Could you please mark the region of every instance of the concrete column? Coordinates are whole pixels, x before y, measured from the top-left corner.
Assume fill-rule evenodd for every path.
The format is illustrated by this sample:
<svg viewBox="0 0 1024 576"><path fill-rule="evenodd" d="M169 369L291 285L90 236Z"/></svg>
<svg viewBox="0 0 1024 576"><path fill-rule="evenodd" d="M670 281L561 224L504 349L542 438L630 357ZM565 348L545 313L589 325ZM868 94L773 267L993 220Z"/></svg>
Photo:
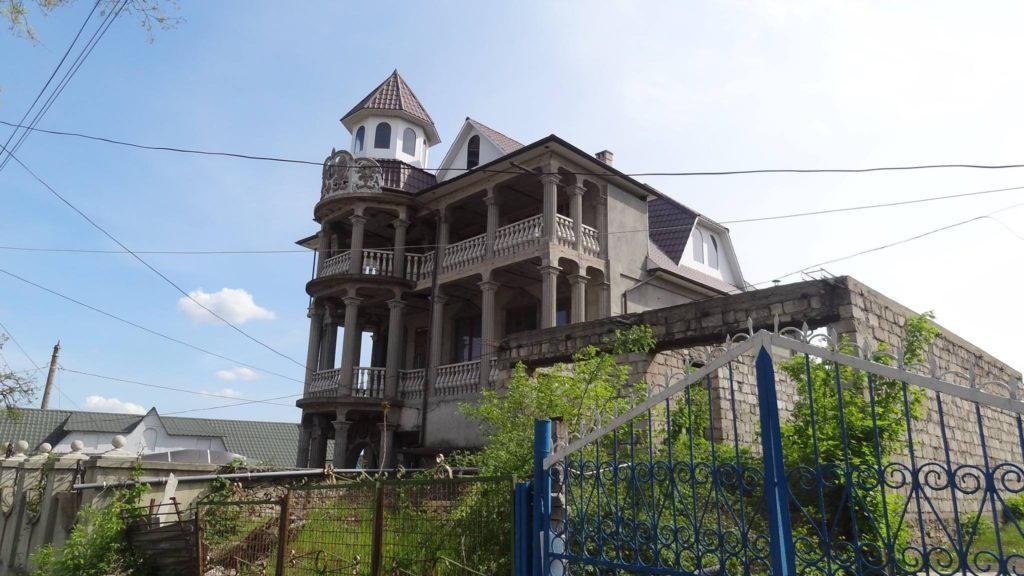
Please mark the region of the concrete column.
<svg viewBox="0 0 1024 576"><path fill-rule="evenodd" d="M379 465L385 469L391 469L395 468L397 452L394 442L394 433L397 427L396 425L392 424L379 423L380 433L380 444L378 452L380 462Z"/></svg>
<svg viewBox="0 0 1024 576"><path fill-rule="evenodd" d="M480 371L480 389L482 390L489 386L490 381L489 377L491 362L494 357L497 348L496 321L496 294L499 284L491 280L489 273L484 276L485 280L479 283L482 293L481 318L481 337L482 341L479 373Z"/></svg>
<svg viewBox="0 0 1024 576"><path fill-rule="evenodd" d="M485 202L487 207L486 240L485 257L488 261L494 257L496 232L498 228L499 218L499 208L497 202L496 192L492 187L485 197Z"/></svg>
<svg viewBox="0 0 1024 576"><path fill-rule="evenodd" d="M323 416L317 416L314 420L314 427L312 431L309 459L309 467L318 468L324 467L326 463L327 437L327 433Z"/></svg>
<svg viewBox="0 0 1024 576"><path fill-rule="evenodd" d="M310 454L310 448L313 432L312 428L303 423L300 433L298 449L297 453L296 466L300 468L305 468L309 466Z"/></svg>
<svg viewBox="0 0 1024 576"><path fill-rule="evenodd" d="M571 323L579 323L586 321L586 288L589 277L579 274L573 274L568 277L571 287Z"/></svg>
<svg viewBox="0 0 1024 576"><path fill-rule="evenodd" d="M401 278L406 278L406 235L409 222L403 218L399 218L394 221L395 232L394 239L394 276Z"/></svg>
<svg viewBox="0 0 1024 576"><path fill-rule="evenodd" d="M310 319L310 329L307 354L305 381L305 391L308 392L312 379L313 374L318 370L321 339L321 335L323 330L323 322L324 310L322 306L315 302L308 308L308 316Z"/></svg>
<svg viewBox="0 0 1024 576"><path fill-rule="evenodd" d="M600 245L600 251L599 253L602 258L607 258L608 229L607 216L607 191L602 189L599 194L598 201L595 207L596 228L598 232L598 237Z"/></svg>
<svg viewBox="0 0 1024 576"><path fill-rule="evenodd" d="M541 319L541 328L548 328L556 326L557 286L557 278L560 270L557 266L545 265L539 268L542 278Z"/></svg>
<svg viewBox="0 0 1024 576"><path fill-rule="evenodd" d="M574 231L574 246L577 251L582 251L583 247L582 225L583 197L586 188L578 184L567 187L570 198L570 214L573 221Z"/></svg>
<svg viewBox="0 0 1024 576"><path fill-rule="evenodd" d="M427 380L428 391L432 394L434 385L436 381L437 368L441 363L442 354L444 314L445 305L447 298L438 287L438 290L434 297L434 305L432 308L433 313L431 317L429 332L430 344L430 352L428 361Z"/></svg>
<svg viewBox="0 0 1024 576"><path fill-rule="evenodd" d="M539 177L543 187L543 232L545 240L549 244L554 241L556 232L555 225L557 214L557 186L560 181L560 177L555 174L543 174Z"/></svg>
<svg viewBox="0 0 1024 576"><path fill-rule="evenodd" d="M610 308L610 282L601 282L595 287L598 294L598 318L605 318L611 315Z"/></svg>
<svg viewBox="0 0 1024 576"><path fill-rule="evenodd" d="M345 458L348 448L348 431L351 424L343 419L338 419L333 422L335 433L334 443L333 464L335 468L340 469L345 467Z"/></svg>
<svg viewBox="0 0 1024 576"><path fill-rule="evenodd" d="M446 248L449 242L450 232L450 228L447 216L447 208L440 209L440 219L438 223L438 245L435 249L435 265L437 268L437 276L440 276L444 269L443 265Z"/></svg>
<svg viewBox="0 0 1024 576"><path fill-rule="evenodd" d="M360 214L355 214L349 218L352 224L351 251L351 256L349 273L362 273L362 257L364 236L366 217Z"/></svg>
<svg viewBox="0 0 1024 576"><path fill-rule="evenodd" d="M323 319L323 329L320 345L320 370L330 370L335 368L337 335L338 328L337 311L332 309L332 307L327 307Z"/></svg>
<svg viewBox="0 0 1024 576"><path fill-rule="evenodd" d="M320 277L321 275L325 260L331 256L330 245L330 232L326 222L322 224L319 240L319 245L317 263L317 277Z"/></svg>
<svg viewBox="0 0 1024 576"><path fill-rule="evenodd" d="M388 301L389 311L389 317L385 380L385 399L390 400L396 398L399 381L399 371L401 367L405 309L406 303L402 300L397 298Z"/></svg>
<svg viewBox="0 0 1024 576"><path fill-rule="evenodd" d="M358 326L358 314L361 298L350 296L344 298L345 307L344 330L341 366L341 374L339 395L347 396L351 394L354 375L354 370L357 361L358 347L361 335Z"/></svg>

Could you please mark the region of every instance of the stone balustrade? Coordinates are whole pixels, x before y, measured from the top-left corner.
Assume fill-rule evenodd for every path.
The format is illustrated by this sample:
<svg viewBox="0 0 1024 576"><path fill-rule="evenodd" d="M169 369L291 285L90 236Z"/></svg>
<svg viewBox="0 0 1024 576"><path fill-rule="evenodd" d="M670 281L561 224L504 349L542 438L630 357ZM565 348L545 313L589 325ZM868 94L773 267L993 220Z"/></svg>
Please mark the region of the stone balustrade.
<svg viewBox="0 0 1024 576"><path fill-rule="evenodd" d="M572 248L575 246L575 238L574 223L572 219L568 217L559 214L556 218L556 240L560 245Z"/></svg>
<svg viewBox="0 0 1024 576"><path fill-rule="evenodd" d="M584 225L582 227L582 248L584 253L590 256L599 257L601 253L601 249L599 237L599 232L595 228Z"/></svg>
<svg viewBox="0 0 1024 576"><path fill-rule="evenodd" d="M405 400L417 399L422 398L426 377L426 372L423 368L413 370L403 370L399 371L399 378L398 393L400 399Z"/></svg>
<svg viewBox="0 0 1024 576"><path fill-rule="evenodd" d="M486 253L486 233L478 236L450 245L445 248L443 261L441 269L442 273L450 273L479 263L483 261Z"/></svg>
<svg viewBox="0 0 1024 576"><path fill-rule="evenodd" d="M352 396L359 398L384 398L385 374L385 368L381 367L356 367L354 370Z"/></svg>

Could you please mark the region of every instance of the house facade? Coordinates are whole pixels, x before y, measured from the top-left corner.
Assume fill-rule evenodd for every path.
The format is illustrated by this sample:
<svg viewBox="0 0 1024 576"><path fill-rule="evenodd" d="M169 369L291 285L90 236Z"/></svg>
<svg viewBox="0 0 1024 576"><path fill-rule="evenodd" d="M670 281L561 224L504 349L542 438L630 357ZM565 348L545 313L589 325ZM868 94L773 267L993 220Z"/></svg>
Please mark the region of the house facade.
<svg viewBox="0 0 1024 576"><path fill-rule="evenodd" d="M312 212L321 229L298 243L316 251L315 275L305 287L311 299L309 343L304 395L297 403L303 412L296 465L353 468L359 460L389 466L442 450L477 447L483 442L476 428L459 415L459 405L475 398L483 388L498 386L509 367L497 362L500 343L512 335L742 292L746 287L727 229L612 167L612 152L587 153L553 134L526 145L468 117L436 170L427 172L429 149L440 142L437 129L423 105L396 71L340 120L352 138L346 150L333 150L324 163L320 194Z"/></svg>

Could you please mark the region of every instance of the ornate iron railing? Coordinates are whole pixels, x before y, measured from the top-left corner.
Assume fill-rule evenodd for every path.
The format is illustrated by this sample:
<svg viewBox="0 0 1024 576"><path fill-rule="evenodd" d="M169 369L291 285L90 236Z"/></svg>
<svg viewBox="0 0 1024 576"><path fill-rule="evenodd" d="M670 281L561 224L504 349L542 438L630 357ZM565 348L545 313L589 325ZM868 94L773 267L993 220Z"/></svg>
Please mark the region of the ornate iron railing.
<svg viewBox="0 0 1024 576"><path fill-rule="evenodd" d="M479 390L480 368L479 360L439 366L437 370L437 381L435 385L435 391L438 396L449 396L475 392Z"/></svg>
<svg viewBox="0 0 1024 576"><path fill-rule="evenodd" d="M531 248L539 244L543 234L543 217L538 215L500 228L496 231L494 253L499 257L512 255L524 249Z"/></svg>
<svg viewBox="0 0 1024 576"><path fill-rule="evenodd" d="M598 257L601 253L601 249L598 231L594 228L584 225L582 227L582 244L583 252L588 255Z"/></svg>
<svg viewBox="0 0 1024 576"><path fill-rule="evenodd" d="M422 398L426 377L426 372L423 368L413 370L403 370L399 371L399 398L405 400Z"/></svg>
<svg viewBox="0 0 1024 576"><path fill-rule="evenodd" d="M556 241L563 246L571 247L575 247L575 240L574 221L570 218L559 214L556 217Z"/></svg>
<svg viewBox="0 0 1024 576"><path fill-rule="evenodd" d="M341 380L341 369L333 369L331 370L324 370L315 372L311 378L310 384L306 392L306 396L310 397L325 396L334 396L338 394Z"/></svg>
<svg viewBox="0 0 1024 576"><path fill-rule="evenodd" d="M385 368L381 367L355 367L354 369L352 390L351 395L358 398L383 398L385 386Z"/></svg>

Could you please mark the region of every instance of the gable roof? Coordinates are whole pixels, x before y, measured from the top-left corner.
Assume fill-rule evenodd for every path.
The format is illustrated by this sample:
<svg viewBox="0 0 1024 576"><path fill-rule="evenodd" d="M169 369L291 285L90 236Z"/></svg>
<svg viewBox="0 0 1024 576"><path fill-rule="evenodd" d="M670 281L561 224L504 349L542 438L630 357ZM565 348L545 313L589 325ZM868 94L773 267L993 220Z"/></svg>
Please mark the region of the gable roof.
<svg viewBox="0 0 1024 576"><path fill-rule="evenodd" d="M295 460L295 452L299 437L299 426L294 423L172 417L159 417L169 435L176 436L220 437L229 452L245 456L254 462L261 462L280 467L293 467ZM10 441L26 440L33 451L42 441L55 445L71 432L91 432L121 434L128 432L139 424L143 415L29 408L18 408L16 414L0 414L0 445Z"/></svg>
<svg viewBox="0 0 1024 576"><path fill-rule="evenodd" d="M495 130L484 124L467 116L466 121L486 137L504 154L509 154L525 146L523 144Z"/></svg>
<svg viewBox="0 0 1024 576"><path fill-rule="evenodd" d="M342 123L346 123L346 120L364 111L372 112L377 110L395 112L399 112L421 122L433 136L435 140L440 141L436 136L436 129L433 121L422 104L396 69L392 74L341 118Z"/></svg>
<svg viewBox="0 0 1024 576"><path fill-rule="evenodd" d="M720 279L701 271L679 263L678 259L674 260L657 246L654 241L650 239L648 249L647 267L648 271L663 270L675 276L700 284L713 291L723 294L734 294L740 292L740 289Z"/></svg>

